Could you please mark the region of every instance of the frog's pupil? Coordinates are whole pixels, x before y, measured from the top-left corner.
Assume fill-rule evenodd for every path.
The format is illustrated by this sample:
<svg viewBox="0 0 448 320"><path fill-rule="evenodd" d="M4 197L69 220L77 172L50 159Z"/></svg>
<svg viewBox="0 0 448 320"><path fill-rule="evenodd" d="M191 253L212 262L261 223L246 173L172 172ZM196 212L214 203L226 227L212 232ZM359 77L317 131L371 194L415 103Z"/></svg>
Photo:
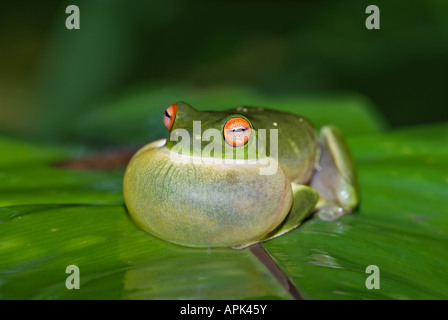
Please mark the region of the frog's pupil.
<svg viewBox="0 0 448 320"><path fill-rule="evenodd" d="M165 109L165 116L167 116L168 118L172 118L171 117Z"/></svg>

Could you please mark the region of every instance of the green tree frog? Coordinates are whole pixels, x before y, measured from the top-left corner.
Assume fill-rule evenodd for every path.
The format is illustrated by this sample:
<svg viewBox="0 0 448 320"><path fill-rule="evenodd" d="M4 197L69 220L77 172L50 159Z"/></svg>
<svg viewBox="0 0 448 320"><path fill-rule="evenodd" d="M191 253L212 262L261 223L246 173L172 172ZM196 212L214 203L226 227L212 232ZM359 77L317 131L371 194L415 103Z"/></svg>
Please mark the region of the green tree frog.
<svg viewBox="0 0 448 320"><path fill-rule="evenodd" d="M344 214L353 212L359 204L359 193L355 167L348 148L340 131L333 126L323 126L318 134L310 121L301 116L257 107L244 107L223 111L198 111L185 102L177 102L166 109L162 120L171 133L167 138L147 144L133 156L125 171L123 185L124 198L130 217L144 230L169 242L192 247L228 247L241 248L279 236L295 228L310 214L315 214L323 220L334 220Z"/></svg>

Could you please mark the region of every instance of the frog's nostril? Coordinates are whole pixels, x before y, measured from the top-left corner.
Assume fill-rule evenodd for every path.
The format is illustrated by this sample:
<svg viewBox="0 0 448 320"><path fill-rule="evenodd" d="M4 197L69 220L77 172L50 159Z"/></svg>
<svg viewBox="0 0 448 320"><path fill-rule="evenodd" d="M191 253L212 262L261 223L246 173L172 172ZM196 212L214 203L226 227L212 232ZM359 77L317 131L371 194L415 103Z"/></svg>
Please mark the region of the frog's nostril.
<svg viewBox="0 0 448 320"><path fill-rule="evenodd" d="M164 123L166 127L167 127L170 131L172 127L176 116L177 110L177 104L173 104L167 108L164 113L163 120Z"/></svg>

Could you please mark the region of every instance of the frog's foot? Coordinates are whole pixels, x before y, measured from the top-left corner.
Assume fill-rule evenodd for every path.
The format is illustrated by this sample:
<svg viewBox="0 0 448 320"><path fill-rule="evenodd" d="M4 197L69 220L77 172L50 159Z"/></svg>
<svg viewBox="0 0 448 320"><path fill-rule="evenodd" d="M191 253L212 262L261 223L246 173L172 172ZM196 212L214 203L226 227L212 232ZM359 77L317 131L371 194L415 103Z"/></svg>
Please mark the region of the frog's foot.
<svg viewBox="0 0 448 320"><path fill-rule="evenodd" d="M310 185L320 194L320 199L316 207L316 213L319 218L329 221L337 219L344 214L353 212L359 204L359 197L358 184L354 164L347 146L341 133L337 128L330 126L326 126L321 129L319 145L320 149L319 160L316 166L316 170L313 176Z"/></svg>
<svg viewBox="0 0 448 320"><path fill-rule="evenodd" d="M333 203L328 203L324 200L323 202L319 201L319 202L316 207L317 211L315 213L321 220L328 221L333 221L337 219L343 215L347 213L348 213L352 212L348 210L345 210L341 207Z"/></svg>

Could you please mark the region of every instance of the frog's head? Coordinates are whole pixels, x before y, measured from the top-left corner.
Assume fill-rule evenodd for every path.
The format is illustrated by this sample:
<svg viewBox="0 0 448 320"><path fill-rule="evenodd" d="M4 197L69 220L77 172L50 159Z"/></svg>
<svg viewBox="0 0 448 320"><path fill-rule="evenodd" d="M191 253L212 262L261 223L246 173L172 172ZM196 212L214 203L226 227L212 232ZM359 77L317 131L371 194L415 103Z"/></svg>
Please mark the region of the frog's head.
<svg viewBox="0 0 448 320"><path fill-rule="evenodd" d="M167 138L166 147L171 150L186 155L220 158L249 159L257 158L257 130L253 126L250 119L241 114L229 112L205 111L198 111L188 104L184 102L177 102L166 109L163 116L163 121L168 130L170 130L170 134Z"/></svg>
<svg viewBox="0 0 448 320"><path fill-rule="evenodd" d="M145 230L163 239L179 244L196 247L233 246L247 245L262 238L277 228L289 212L292 204L292 189L291 184L285 173L279 166L276 158L266 162L270 157L260 153L261 147L255 148L263 133L262 128L257 129L254 123L261 127L263 123L255 121L257 115L251 114L241 115L237 109L223 112L196 110L186 103L179 102L168 107L164 112L163 121L171 134L165 139L153 142L140 149L133 157L126 170L123 185L124 198L131 217Z"/></svg>

